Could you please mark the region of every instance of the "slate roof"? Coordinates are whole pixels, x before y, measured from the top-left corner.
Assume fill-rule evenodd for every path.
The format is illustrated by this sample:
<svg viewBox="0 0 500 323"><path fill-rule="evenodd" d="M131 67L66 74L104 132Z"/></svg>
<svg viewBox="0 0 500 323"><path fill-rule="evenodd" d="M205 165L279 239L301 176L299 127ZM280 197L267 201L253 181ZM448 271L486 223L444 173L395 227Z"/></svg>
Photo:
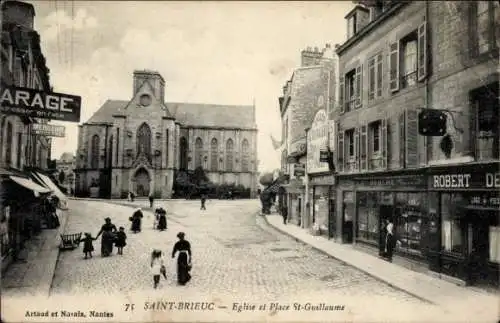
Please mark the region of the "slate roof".
<svg viewBox="0 0 500 323"><path fill-rule="evenodd" d="M209 104L166 102L165 104L168 110L165 115L171 114L175 119L183 125L216 127L257 129L255 117L255 106L223 105ZM125 109L130 101L118 100L107 100L89 119L87 123L113 123L113 115L121 114L126 115Z"/></svg>

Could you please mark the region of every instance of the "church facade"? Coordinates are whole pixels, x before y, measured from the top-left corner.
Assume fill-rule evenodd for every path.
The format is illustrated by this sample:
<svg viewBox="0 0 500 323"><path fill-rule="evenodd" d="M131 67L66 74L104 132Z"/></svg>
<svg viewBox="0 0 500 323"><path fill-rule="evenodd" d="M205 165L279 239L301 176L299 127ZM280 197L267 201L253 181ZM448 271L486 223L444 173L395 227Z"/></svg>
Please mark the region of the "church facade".
<svg viewBox="0 0 500 323"><path fill-rule="evenodd" d="M147 196L152 194L158 198L171 198L176 174L180 171L191 171L201 166L211 181L218 184L223 183L241 185L253 192L257 191L257 127L255 117L255 106L233 106L223 105L165 102L165 81L157 71L133 71L133 92L130 100L107 100L88 121L79 126L78 146L76 156L76 196L84 196L122 198L130 191L139 196Z"/></svg>

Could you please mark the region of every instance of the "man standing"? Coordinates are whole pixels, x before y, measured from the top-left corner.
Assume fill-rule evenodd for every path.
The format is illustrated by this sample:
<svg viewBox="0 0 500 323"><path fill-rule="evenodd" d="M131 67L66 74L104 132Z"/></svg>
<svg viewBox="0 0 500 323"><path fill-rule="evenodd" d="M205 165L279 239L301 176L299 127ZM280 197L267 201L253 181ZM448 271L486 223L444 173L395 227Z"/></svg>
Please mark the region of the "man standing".
<svg viewBox="0 0 500 323"><path fill-rule="evenodd" d="M201 206L200 210L206 210L205 204L206 202L206 196L207 195L203 194L201 196Z"/></svg>
<svg viewBox="0 0 500 323"><path fill-rule="evenodd" d="M154 208L153 207L154 198L152 194L149 195L150 208Z"/></svg>
<svg viewBox="0 0 500 323"><path fill-rule="evenodd" d="M285 224L285 226L287 222L287 218L288 214L286 205L285 204L282 208L282 212L281 212L283 219L283 224Z"/></svg>

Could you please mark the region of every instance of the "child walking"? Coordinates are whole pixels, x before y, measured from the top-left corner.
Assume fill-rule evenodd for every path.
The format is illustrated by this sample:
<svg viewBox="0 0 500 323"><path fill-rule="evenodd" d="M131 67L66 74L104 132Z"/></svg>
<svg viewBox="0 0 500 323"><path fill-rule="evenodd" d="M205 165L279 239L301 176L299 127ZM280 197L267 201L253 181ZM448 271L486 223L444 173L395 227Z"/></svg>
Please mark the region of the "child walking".
<svg viewBox="0 0 500 323"><path fill-rule="evenodd" d="M83 259L87 259L88 257L92 258L92 251L94 251L93 242L93 241L97 239L97 238L92 237L90 233L89 234L88 232L84 234L84 238L80 240L80 241L84 243L83 251L85 255L85 258Z"/></svg>
<svg viewBox="0 0 500 323"><path fill-rule="evenodd" d="M166 269L164 265L164 261L162 255L162 251L156 249L152 251L151 258L151 270L153 275L154 287L156 289L159 283L160 279L160 275L163 275L164 278L167 279L166 273Z"/></svg>
<svg viewBox="0 0 500 323"><path fill-rule="evenodd" d="M115 245L117 248L118 249L117 254L122 255L123 255L123 247L126 246L126 241L127 237L123 226L119 227L119 231L117 233Z"/></svg>

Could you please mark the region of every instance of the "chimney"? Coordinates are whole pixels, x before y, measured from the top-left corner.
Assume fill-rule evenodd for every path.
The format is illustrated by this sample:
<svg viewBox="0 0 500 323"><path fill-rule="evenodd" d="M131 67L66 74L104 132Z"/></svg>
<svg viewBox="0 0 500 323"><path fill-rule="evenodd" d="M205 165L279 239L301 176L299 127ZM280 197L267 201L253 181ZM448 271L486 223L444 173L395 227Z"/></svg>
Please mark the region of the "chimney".
<svg viewBox="0 0 500 323"><path fill-rule="evenodd" d="M333 59L335 57L334 52L329 43L327 43L326 45L325 43L325 48L323 50L323 57L321 58L328 59Z"/></svg>
<svg viewBox="0 0 500 323"><path fill-rule="evenodd" d="M35 11L33 5L24 2L16 1L6 1L2 3L3 20L3 24L7 23L19 25L25 28L33 30L34 28L34 23Z"/></svg>
<svg viewBox="0 0 500 323"><path fill-rule="evenodd" d="M319 50L316 46L313 50L311 47L307 47L307 49L302 51L301 54L301 66L304 67L319 65L320 61L323 56L323 52Z"/></svg>

